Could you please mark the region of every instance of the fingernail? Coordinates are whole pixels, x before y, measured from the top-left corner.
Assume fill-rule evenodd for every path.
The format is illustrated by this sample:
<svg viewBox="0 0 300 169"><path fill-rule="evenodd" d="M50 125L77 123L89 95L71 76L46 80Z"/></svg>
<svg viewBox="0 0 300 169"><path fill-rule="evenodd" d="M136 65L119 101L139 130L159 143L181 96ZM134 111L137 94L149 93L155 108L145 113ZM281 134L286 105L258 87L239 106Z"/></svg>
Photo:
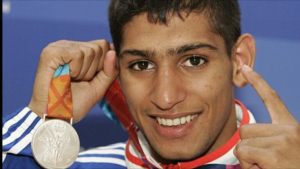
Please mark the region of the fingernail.
<svg viewBox="0 0 300 169"><path fill-rule="evenodd" d="M249 72L254 71L247 65L243 65L243 67L244 71Z"/></svg>

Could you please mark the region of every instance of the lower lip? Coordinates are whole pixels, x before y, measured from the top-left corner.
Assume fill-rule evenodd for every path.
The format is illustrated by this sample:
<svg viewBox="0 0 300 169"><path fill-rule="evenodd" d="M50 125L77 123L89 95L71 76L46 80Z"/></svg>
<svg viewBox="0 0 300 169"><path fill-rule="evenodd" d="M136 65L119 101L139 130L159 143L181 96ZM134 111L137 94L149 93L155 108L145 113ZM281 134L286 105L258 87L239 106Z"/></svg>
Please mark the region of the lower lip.
<svg viewBox="0 0 300 169"><path fill-rule="evenodd" d="M165 126L159 125L156 119L152 118L152 123L154 123L153 126L156 132L157 133L162 137L169 139L176 139L181 138L187 135L193 128L199 118L200 114L194 118L191 122L183 124L184 125L176 126Z"/></svg>

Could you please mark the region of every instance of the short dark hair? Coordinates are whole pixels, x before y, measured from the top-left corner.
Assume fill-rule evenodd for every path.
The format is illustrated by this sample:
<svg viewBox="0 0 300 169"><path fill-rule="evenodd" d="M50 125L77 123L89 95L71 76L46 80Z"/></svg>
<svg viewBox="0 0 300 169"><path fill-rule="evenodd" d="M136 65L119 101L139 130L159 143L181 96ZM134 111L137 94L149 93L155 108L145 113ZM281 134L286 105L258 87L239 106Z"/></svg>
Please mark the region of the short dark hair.
<svg viewBox="0 0 300 169"><path fill-rule="evenodd" d="M180 18L184 19L182 15L184 11L188 15L189 13L194 12L200 13L204 12L209 19L209 23L212 31L213 32L219 35L224 39L226 47L227 53L230 57L232 48L241 34L240 11L238 0L111 0L109 8L109 18L110 30L117 54L119 56L123 35L123 29L126 23L130 22L134 17L143 13L148 13L148 21L154 23L161 23L168 24L168 14L177 13Z"/></svg>

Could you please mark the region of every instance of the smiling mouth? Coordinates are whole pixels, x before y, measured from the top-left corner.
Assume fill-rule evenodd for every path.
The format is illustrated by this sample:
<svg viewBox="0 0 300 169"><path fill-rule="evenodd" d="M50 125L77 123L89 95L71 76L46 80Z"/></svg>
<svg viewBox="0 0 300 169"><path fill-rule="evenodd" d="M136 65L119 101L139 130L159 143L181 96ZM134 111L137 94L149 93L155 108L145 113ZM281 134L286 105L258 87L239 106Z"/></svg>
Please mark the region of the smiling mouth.
<svg viewBox="0 0 300 169"><path fill-rule="evenodd" d="M180 126L190 122L199 115L199 113L197 114L189 115L182 117L173 119L169 119L160 117L156 117L156 121L157 121L159 125L169 127L176 126Z"/></svg>

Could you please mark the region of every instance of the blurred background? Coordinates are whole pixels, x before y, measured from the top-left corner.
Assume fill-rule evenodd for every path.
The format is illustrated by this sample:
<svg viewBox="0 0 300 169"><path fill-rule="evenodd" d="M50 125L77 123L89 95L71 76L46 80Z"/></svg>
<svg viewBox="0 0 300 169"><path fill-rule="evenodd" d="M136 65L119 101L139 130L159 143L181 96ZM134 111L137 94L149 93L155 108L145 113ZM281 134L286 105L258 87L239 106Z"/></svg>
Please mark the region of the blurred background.
<svg viewBox="0 0 300 169"><path fill-rule="evenodd" d="M109 0L61 0L2 0L2 33L3 37L2 42L2 75L3 80L2 97L2 115L4 116L28 105L31 97L36 69L41 51L48 44L55 41L65 39L69 40L86 41L98 39L106 39L111 42L107 16L107 11ZM240 0L242 16L242 29L243 33L249 33L253 35L256 40L257 48L257 52L255 68L277 92L295 117L300 121L300 9L300 1L276 0L262 0L258 1ZM113 143L127 140L128 136L124 130L111 121L101 112L100 108L96 105L87 116L87 117L80 122L74 125L79 135L81 141L82 149L88 149L93 147L107 145ZM272 122L264 105L254 90L249 85L245 87L236 89L236 98L242 101L253 114L258 122L265 123Z"/></svg>

